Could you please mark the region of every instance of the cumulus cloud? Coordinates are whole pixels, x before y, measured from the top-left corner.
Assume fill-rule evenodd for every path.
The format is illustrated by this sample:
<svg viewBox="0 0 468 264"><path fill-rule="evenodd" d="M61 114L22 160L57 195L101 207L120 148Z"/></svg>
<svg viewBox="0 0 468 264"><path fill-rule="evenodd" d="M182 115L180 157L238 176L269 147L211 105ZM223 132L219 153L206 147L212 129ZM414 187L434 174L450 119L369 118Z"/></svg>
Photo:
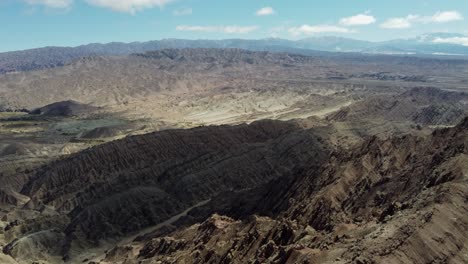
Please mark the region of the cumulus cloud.
<svg viewBox="0 0 468 264"><path fill-rule="evenodd" d="M70 7L73 3L73 0L23 0L27 3L33 5L41 5L52 8L66 8Z"/></svg>
<svg viewBox="0 0 468 264"><path fill-rule="evenodd" d="M182 9L178 9L173 12L174 15L176 16L180 16L191 15L193 12L192 8L180 8Z"/></svg>
<svg viewBox="0 0 468 264"><path fill-rule="evenodd" d="M375 23L376 21L375 17L366 13L362 14L359 14L354 16L342 18L340 21L340 24L346 26L352 26L369 25Z"/></svg>
<svg viewBox="0 0 468 264"><path fill-rule="evenodd" d="M432 22L438 23L442 23L456 21L462 20L464 19L462 15L457 11L446 11L442 12L438 12L431 17L430 20Z"/></svg>
<svg viewBox="0 0 468 264"><path fill-rule="evenodd" d="M161 7L174 0L86 0L89 4L101 7L108 8L115 11L121 12L125 12L129 13L134 14L139 11L143 10L147 8Z"/></svg>
<svg viewBox="0 0 468 264"><path fill-rule="evenodd" d="M184 25L180 25L176 27L176 30L181 31L186 31L207 32L218 32L230 34L244 34L252 32L258 29L258 26L238 26L234 25L230 26L196 26Z"/></svg>
<svg viewBox="0 0 468 264"><path fill-rule="evenodd" d="M409 28L411 27L413 22L419 18L419 16L415 15L408 15L407 17L395 18L391 18L387 20L380 25L382 28L391 29L400 29Z"/></svg>
<svg viewBox="0 0 468 264"><path fill-rule="evenodd" d="M440 11L431 16L411 15L404 17L391 18L387 20L380 25L382 28L393 29L398 29L409 28L418 23L422 24L437 23L445 23L462 20L465 18L457 11Z"/></svg>
<svg viewBox="0 0 468 264"><path fill-rule="evenodd" d="M440 43L451 44L455 44L459 45L468 46L468 37L453 37L449 38L437 38L432 41L435 43Z"/></svg>
<svg viewBox="0 0 468 264"><path fill-rule="evenodd" d="M260 9L256 12L257 17L258 16L266 16L275 14L275 10L271 7L264 7Z"/></svg>
<svg viewBox="0 0 468 264"><path fill-rule="evenodd" d="M297 27L293 27L288 29L289 33L295 36L302 35L307 35L321 33L352 33L353 31L347 28L337 26L329 25L314 25L316 26L308 25L304 25Z"/></svg>

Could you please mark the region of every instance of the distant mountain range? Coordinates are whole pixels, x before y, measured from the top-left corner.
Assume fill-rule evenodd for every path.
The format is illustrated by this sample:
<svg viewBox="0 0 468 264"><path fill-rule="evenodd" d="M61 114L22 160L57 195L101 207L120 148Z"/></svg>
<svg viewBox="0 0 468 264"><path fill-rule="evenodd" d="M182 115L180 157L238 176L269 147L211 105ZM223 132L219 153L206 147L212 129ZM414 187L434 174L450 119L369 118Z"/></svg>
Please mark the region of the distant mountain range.
<svg viewBox="0 0 468 264"><path fill-rule="evenodd" d="M76 47L48 47L19 51L0 53L0 73L24 71L62 66L82 57L114 55L124 55L164 49L183 48L235 48L258 51L286 52L307 55L317 55L326 56L332 54L328 52L347 52L371 54L406 55L449 55L468 56L468 47L460 44L453 44L451 40L463 40L468 38L462 34L442 33L434 33L420 36L410 39L402 39L380 42L372 42L332 36L324 37L314 37L295 41L291 40L273 38L256 40L235 39L217 40L199 40L167 39L144 42L121 43L115 42L104 44L89 44Z"/></svg>

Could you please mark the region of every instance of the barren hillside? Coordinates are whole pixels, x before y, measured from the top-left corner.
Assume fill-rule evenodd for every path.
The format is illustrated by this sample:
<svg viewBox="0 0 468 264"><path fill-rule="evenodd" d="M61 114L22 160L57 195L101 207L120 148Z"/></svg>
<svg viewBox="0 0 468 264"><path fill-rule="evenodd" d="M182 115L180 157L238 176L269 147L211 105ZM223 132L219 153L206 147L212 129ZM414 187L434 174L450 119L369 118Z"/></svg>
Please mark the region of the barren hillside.
<svg viewBox="0 0 468 264"><path fill-rule="evenodd" d="M64 65L53 65L49 68L0 75L0 263L12 263L261 263L465 263L467 253L467 169L468 124L467 63L464 59L361 55L357 54L317 56L227 49L167 49L129 55L84 57Z"/></svg>

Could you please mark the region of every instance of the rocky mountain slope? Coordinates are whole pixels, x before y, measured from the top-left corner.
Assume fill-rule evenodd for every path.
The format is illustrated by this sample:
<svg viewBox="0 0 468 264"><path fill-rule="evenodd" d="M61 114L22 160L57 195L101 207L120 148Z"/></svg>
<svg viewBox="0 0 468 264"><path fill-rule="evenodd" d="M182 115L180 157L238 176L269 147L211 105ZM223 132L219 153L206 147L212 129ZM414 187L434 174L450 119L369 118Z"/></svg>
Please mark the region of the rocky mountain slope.
<svg viewBox="0 0 468 264"><path fill-rule="evenodd" d="M33 259L47 260L75 258L77 253L97 245L100 240L122 236L157 224L199 203L210 199L225 192L254 189L276 179L293 177L297 169L308 163L319 164L327 157L327 151L317 136L306 132L293 123L274 121L261 121L249 125L196 128L192 130L176 130L131 137L99 146L55 162L27 174L27 183L20 189L4 190L22 197L29 197L17 209L3 215L2 219L8 223L3 234L7 243L3 251L21 261ZM3 201L13 207L18 204L14 199L6 197ZM47 248L48 255L41 252L41 248Z"/></svg>
<svg viewBox="0 0 468 264"><path fill-rule="evenodd" d="M26 174L24 187L4 191L2 195L3 210L1 214L3 252L22 264L32 261L83 263L333 263L417 263L438 262L461 263L466 260L467 216L468 117L458 126L433 131L430 135L409 135L384 139L372 137L347 150L330 144L328 127L307 128L297 122L264 121L238 126L205 127L188 130L171 130L127 138L98 146L56 161Z"/></svg>
<svg viewBox="0 0 468 264"><path fill-rule="evenodd" d="M282 197L287 206L282 212L270 217L257 215L238 217L214 215L197 224L173 231L160 231L108 251L101 263L347 263L465 263L468 251L466 247L468 220L467 216L468 128L468 117L455 128L438 130L428 137L407 136L385 140L371 138L348 152L332 153L327 163L318 170L305 170Z"/></svg>
<svg viewBox="0 0 468 264"><path fill-rule="evenodd" d="M372 97L366 99L347 107L343 108L327 117L329 120L340 121L344 121L370 119L383 119L390 122L397 122L406 121L413 122L420 125L454 125L460 122L464 116L468 115L468 93L464 92L459 92L445 91L437 89L424 87L417 87L397 95Z"/></svg>

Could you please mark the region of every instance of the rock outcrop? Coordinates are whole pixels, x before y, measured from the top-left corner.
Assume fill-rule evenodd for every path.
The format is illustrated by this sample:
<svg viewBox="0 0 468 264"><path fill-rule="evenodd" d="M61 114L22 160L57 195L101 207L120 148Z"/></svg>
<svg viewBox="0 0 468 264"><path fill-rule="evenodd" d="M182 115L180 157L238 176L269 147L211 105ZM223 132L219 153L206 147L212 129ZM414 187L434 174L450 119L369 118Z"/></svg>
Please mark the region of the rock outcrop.
<svg viewBox="0 0 468 264"><path fill-rule="evenodd" d="M460 92L446 91L439 89L428 87L417 87L395 96L380 96L367 98L352 105L344 108L328 116L328 119L334 121L355 121L369 119L385 120L387 122L411 122L422 125L455 125L461 121L463 117L468 114L468 94L465 92Z"/></svg>
<svg viewBox="0 0 468 264"><path fill-rule="evenodd" d="M347 152L334 153L320 171L305 171L288 190L287 194L281 197L289 204L286 209L274 216L252 216L236 220L227 216L213 215L203 222L181 229L147 237L116 248L109 252L102 263L137 263L141 262L154 263L377 263L462 263L466 261L468 229L468 207L465 200L468 195L468 143L467 118L455 128L438 130L428 137L407 136L383 140L374 137Z"/></svg>
<svg viewBox="0 0 468 264"><path fill-rule="evenodd" d="M324 136L323 127L307 129L294 122L260 121L249 125L206 127L184 130L171 130L130 137L97 146L56 161L30 172L19 197L28 197L16 208L2 215L3 236L7 242L2 251L23 263L25 259L55 263L65 262L114 263L421 263L464 263L467 253L468 207L465 200L468 195L468 117L455 127L440 129L428 135L408 135L383 139L374 136L349 149L336 147ZM2 199L15 206L15 201L5 195Z"/></svg>
<svg viewBox="0 0 468 264"><path fill-rule="evenodd" d="M196 204L227 193L254 190L275 180L284 179L287 183L297 175L297 171L306 166L318 166L328 157L328 151L322 140L312 132L304 130L292 122L268 121L260 121L249 125L210 127L203 127L187 130L170 130L138 136L132 136L95 147L51 163L30 173L28 182L20 192L32 199L25 206L31 209L40 211L45 207L53 208L60 215L68 219L63 228L58 230L64 234L62 253L66 258L75 241L96 244L101 240L123 236L160 223ZM33 223L20 222L14 229L24 229ZM45 216L31 221L46 221L56 216ZM21 244L13 243L8 251L14 252L16 246Z"/></svg>

